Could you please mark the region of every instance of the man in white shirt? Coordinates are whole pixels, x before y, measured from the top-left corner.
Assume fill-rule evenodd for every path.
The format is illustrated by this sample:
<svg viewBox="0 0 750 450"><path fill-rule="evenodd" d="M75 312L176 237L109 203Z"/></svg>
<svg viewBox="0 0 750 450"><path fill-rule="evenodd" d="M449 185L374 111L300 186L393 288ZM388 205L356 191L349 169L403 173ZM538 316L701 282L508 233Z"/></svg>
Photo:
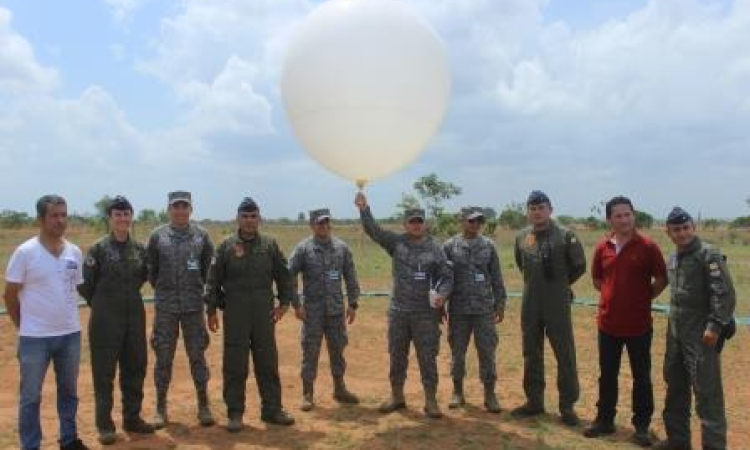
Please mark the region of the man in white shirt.
<svg viewBox="0 0 750 450"><path fill-rule="evenodd" d="M39 449L42 439L40 420L41 393L45 375L51 361L54 366L57 388L57 408L60 425L60 450L89 450L77 436L76 417L78 402L77 387L80 359L80 324L76 286L82 282L82 254L80 248L64 239L67 223L67 204L61 196L45 195L38 200L36 206L39 235L26 241L15 250L7 266L4 299L9 316L19 331L18 353L20 369L19 431L22 450Z"/></svg>

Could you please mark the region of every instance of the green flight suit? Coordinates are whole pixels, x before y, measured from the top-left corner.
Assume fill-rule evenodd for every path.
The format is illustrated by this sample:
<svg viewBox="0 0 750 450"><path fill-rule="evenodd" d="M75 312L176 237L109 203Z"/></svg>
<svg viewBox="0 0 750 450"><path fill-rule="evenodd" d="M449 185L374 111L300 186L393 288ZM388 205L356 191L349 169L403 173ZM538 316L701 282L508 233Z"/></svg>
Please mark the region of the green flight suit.
<svg viewBox="0 0 750 450"><path fill-rule="evenodd" d="M210 270L207 291L207 313L212 314L218 308L223 309L224 335L223 376L223 394L229 417L241 417L245 410L245 396L248 373L249 353L252 352L254 370L261 401L261 413L263 417L270 417L282 410L277 348L275 338L275 325L272 319L275 297L273 287L275 282L279 301L282 306L288 306L293 298L292 278L288 268L286 259L273 238L260 234L246 241L237 234L224 240L218 248Z"/></svg>
<svg viewBox="0 0 750 450"><path fill-rule="evenodd" d="M576 353L571 316L572 284L586 272L586 263L584 249L574 233L552 221L547 229L536 231L530 226L518 233L515 242L515 261L523 276L523 289L521 318L524 366L523 385L528 404L543 409L545 384L544 365L544 336L547 335L556 358L558 367L557 382L559 394L559 407L561 412L572 409L579 397L579 384L576 363Z"/></svg>
<svg viewBox="0 0 750 450"><path fill-rule="evenodd" d="M688 446L691 439L690 427L691 391L695 394L697 413L701 422L703 449L726 450L727 429L721 373L721 359L716 349L701 342L705 330L712 330L719 333L732 319L736 302L735 290L724 257L716 248L696 238L684 249L671 256L668 266L671 294L669 319L664 367L664 377L667 384L667 390L663 417L668 438L672 444Z"/></svg>
<svg viewBox="0 0 750 450"><path fill-rule="evenodd" d="M95 410L96 426L99 431L115 431L115 426L111 417L114 381L118 363L120 371L120 385L122 393L123 422L136 421L140 415L147 364L145 313L140 289L147 279L146 254L144 246L130 239L125 242L117 242L112 235L107 235L96 242L89 250L84 266L84 283L79 286L79 292L92 309L88 326L92 373L95 395Z"/></svg>

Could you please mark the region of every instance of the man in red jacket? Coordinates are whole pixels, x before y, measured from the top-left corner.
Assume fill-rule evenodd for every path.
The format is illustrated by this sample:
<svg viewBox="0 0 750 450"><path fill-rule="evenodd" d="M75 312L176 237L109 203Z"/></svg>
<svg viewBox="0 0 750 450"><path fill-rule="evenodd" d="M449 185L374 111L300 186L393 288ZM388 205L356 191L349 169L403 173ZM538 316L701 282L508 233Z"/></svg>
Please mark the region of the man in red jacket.
<svg viewBox="0 0 750 450"><path fill-rule="evenodd" d="M635 211L632 203L627 197L617 196L606 203L606 215L612 231L597 245L592 263L593 284L600 293L597 319L600 374L599 385L598 413L592 425L583 432L586 437L595 437L615 433L614 423L618 393L618 379L623 348L627 347L633 380L632 399L634 433L633 441L642 447L651 446L649 428L654 409L653 389L651 379L651 349L652 335L651 301L663 291L667 283L666 265L662 253L656 243L635 231Z"/></svg>

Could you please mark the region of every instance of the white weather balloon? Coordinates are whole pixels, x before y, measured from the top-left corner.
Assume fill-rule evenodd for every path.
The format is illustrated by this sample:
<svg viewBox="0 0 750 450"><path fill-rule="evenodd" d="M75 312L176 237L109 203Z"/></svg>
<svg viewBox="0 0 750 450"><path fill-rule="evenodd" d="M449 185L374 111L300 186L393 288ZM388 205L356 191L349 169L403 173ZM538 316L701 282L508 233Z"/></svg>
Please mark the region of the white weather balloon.
<svg viewBox="0 0 750 450"><path fill-rule="evenodd" d="M434 30L422 19L397 0L330 0L317 7L296 29L290 42L281 76L281 91L286 111L295 135L310 155L326 168L341 176L361 184L385 176L406 166L421 153L437 130L445 114L450 88L450 77L445 49Z"/></svg>

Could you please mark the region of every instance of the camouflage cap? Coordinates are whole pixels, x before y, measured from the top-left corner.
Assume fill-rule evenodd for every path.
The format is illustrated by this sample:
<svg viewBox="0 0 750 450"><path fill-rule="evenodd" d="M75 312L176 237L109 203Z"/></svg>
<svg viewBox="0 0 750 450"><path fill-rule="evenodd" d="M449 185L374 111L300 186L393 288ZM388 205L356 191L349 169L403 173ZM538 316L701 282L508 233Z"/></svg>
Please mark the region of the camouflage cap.
<svg viewBox="0 0 750 450"><path fill-rule="evenodd" d="M425 210L421 208L411 208L406 210L404 215L405 221L408 221L415 218L419 218L423 220L425 219Z"/></svg>
<svg viewBox="0 0 750 450"><path fill-rule="evenodd" d="M168 194L168 205L172 205L176 203L183 202L192 205L191 193L187 191L173 191Z"/></svg>
<svg viewBox="0 0 750 450"><path fill-rule="evenodd" d="M526 204L529 205L536 205L544 203L551 205L550 198L543 192L539 190L533 190L529 195Z"/></svg>
<svg viewBox="0 0 750 450"><path fill-rule="evenodd" d="M692 220L692 216L679 206L675 206L668 215L666 222L669 225L678 225L693 221Z"/></svg>
<svg viewBox="0 0 750 450"><path fill-rule="evenodd" d="M312 223L319 223L325 220L331 220L331 215L330 210L327 208L318 209L309 211L309 221Z"/></svg>
<svg viewBox="0 0 750 450"><path fill-rule="evenodd" d="M243 212L255 212L259 211L259 207L257 203L250 197L244 197L238 206L237 211L238 213Z"/></svg>
<svg viewBox="0 0 750 450"><path fill-rule="evenodd" d="M109 216L112 210L128 210L133 211L132 205L126 197L119 195L113 197L107 207L106 211Z"/></svg>
<svg viewBox="0 0 750 450"><path fill-rule="evenodd" d="M470 207L465 207L461 209L461 215L462 219L471 220L484 217L484 213L482 207L472 206Z"/></svg>

